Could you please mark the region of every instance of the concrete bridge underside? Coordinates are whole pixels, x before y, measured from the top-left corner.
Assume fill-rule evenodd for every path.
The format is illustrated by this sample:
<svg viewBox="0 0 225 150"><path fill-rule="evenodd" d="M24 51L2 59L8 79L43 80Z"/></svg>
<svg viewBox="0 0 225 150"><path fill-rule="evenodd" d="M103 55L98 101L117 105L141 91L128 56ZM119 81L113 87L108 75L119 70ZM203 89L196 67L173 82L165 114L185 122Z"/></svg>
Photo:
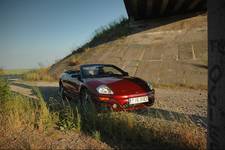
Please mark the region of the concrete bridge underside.
<svg viewBox="0 0 225 150"><path fill-rule="evenodd" d="M207 7L207 1L205 0L124 0L124 4L125 4L128 15L130 19L137 20L141 20L155 18L165 16L169 16L174 15L187 13L192 12L202 11L206 11Z"/></svg>

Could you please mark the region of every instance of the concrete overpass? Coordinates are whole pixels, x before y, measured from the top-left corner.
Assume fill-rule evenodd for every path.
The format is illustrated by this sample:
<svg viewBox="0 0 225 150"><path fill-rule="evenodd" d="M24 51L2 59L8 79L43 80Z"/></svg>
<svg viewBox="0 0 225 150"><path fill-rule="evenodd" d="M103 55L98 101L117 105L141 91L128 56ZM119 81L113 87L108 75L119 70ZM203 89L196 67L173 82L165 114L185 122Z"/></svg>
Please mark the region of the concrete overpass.
<svg viewBox="0 0 225 150"><path fill-rule="evenodd" d="M135 20L141 20L155 18L165 16L169 16L173 15L186 13L191 12L202 11L206 11L207 1L205 0L124 0L124 2L129 18Z"/></svg>

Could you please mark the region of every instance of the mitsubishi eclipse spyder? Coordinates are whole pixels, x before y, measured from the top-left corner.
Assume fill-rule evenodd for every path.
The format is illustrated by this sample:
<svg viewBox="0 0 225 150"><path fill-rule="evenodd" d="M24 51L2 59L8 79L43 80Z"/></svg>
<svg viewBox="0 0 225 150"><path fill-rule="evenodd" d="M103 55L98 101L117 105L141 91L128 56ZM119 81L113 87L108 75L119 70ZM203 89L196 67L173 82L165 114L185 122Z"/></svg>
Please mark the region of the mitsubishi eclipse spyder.
<svg viewBox="0 0 225 150"><path fill-rule="evenodd" d="M86 107L88 103L92 102L97 110L102 111L106 111L111 110L115 111L132 110L142 109L147 107L152 106L155 100L155 91L152 86L151 82L147 82L139 78L135 77L129 76L129 74L121 69L113 65L109 64L86 64L80 66L80 70L68 70L61 74L59 81L59 92L62 97L66 96L71 97L79 96L79 99L82 107Z"/></svg>

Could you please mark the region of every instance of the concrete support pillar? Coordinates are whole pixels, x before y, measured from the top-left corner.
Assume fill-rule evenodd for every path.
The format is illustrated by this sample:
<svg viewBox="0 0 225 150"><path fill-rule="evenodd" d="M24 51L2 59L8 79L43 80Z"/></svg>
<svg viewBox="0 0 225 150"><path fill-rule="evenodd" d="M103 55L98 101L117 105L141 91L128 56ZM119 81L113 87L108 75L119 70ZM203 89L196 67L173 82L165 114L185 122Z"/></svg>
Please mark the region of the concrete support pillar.
<svg viewBox="0 0 225 150"><path fill-rule="evenodd" d="M180 10L180 9L184 3L186 1L184 0L178 0L178 1L175 6L173 10L173 12L175 12L179 10Z"/></svg>
<svg viewBox="0 0 225 150"><path fill-rule="evenodd" d="M195 2L194 0L188 8L188 10L192 10L203 0L195 0Z"/></svg>
<svg viewBox="0 0 225 150"><path fill-rule="evenodd" d="M146 12L147 16L151 16L152 15L153 5L154 0L147 0L147 7Z"/></svg>
<svg viewBox="0 0 225 150"><path fill-rule="evenodd" d="M161 5L160 14L161 15L163 15L168 5L169 1L170 0L163 0Z"/></svg>
<svg viewBox="0 0 225 150"><path fill-rule="evenodd" d="M132 9L133 13L134 11L134 16L138 18L138 0L132 0L131 3L133 11Z"/></svg>
<svg viewBox="0 0 225 150"><path fill-rule="evenodd" d="M208 0L208 45L208 61L209 65L208 76L208 134L207 139L208 137L207 148L209 150L221 150L225 148L225 91L225 52L225 29L224 31L225 23L225 5L224 0Z"/></svg>

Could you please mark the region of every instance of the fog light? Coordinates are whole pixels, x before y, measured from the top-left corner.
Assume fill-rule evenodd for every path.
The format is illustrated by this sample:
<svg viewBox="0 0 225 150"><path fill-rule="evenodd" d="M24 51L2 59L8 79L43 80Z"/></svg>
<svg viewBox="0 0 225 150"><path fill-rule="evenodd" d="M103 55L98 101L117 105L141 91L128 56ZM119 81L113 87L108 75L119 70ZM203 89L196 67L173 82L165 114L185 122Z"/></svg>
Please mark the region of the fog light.
<svg viewBox="0 0 225 150"><path fill-rule="evenodd" d="M113 104L112 106L114 109L117 108L117 104Z"/></svg>
<svg viewBox="0 0 225 150"><path fill-rule="evenodd" d="M107 101L111 98L107 97L100 97L98 98L102 101Z"/></svg>

